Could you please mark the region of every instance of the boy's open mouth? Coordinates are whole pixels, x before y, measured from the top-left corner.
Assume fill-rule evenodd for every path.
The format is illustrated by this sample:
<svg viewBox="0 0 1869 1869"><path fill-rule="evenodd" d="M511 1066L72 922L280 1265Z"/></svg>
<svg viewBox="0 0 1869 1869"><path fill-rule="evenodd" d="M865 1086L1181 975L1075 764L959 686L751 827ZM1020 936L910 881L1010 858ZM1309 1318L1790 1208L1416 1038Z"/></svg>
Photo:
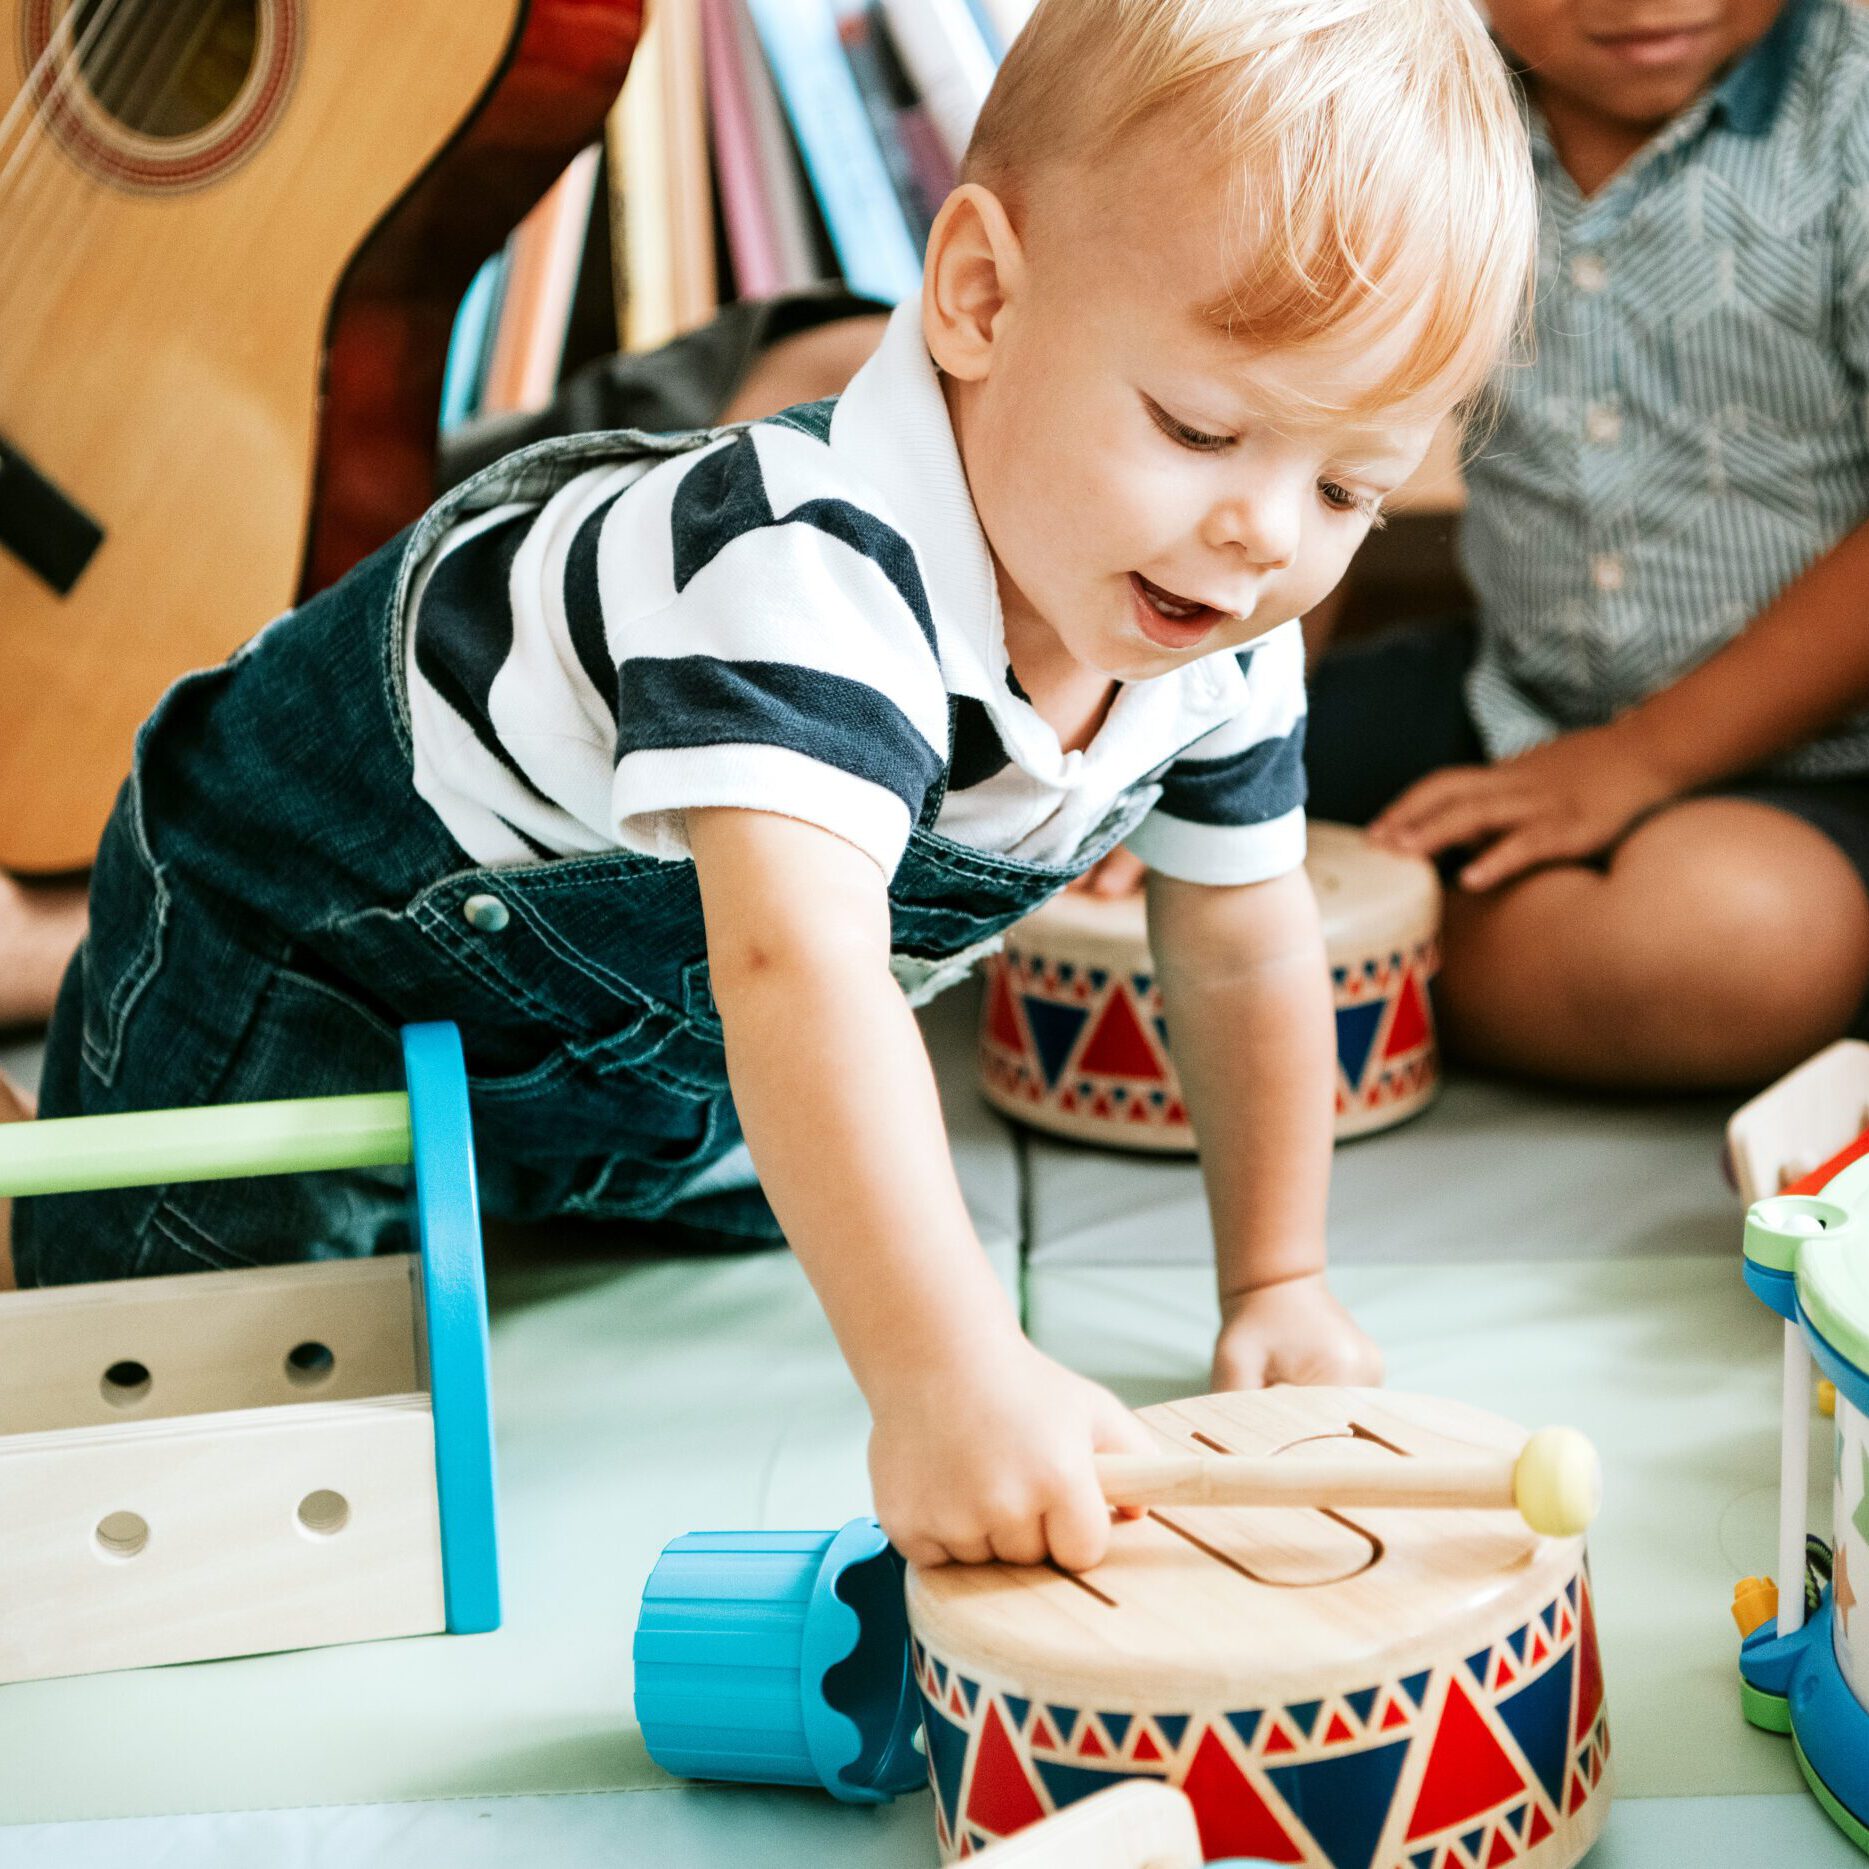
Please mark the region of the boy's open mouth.
<svg viewBox="0 0 1869 1869"><path fill-rule="evenodd" d="M1133 571L1129 576L1136 614L1143 633L1151 640L1164 647L1183 649L1197 645L1227 614L1203 602L1176 594Z"/></svg>

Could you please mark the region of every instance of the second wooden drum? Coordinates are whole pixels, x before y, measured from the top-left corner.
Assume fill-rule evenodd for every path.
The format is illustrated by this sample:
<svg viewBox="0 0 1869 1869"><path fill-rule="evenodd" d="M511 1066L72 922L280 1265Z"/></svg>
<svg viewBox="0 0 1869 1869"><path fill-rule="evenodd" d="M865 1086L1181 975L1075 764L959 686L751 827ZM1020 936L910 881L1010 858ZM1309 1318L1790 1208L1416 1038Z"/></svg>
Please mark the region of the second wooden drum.
<svg viewBox="0 0 1869 1869"><path fill-rule="evenodd" d="M1148 948L1145 909L1140 894L1112 901L1072 892L1058 897L1009 932L1002 952L989 960L980 1036L980 1084L989 1103L1022 1123L1077 1140L1152 1152L1191 1151L1195 1141L1169 1051L1162 997ZM1442 893L1428 863L1379 851L1356 829L1313 822L1306 868L1320 903L1334 992L1337 1054L1336 1132L1340 1140L1390 1126L1425 1109L1439 1087L1439 1059L1429 989L1437 968Z"/></svg>

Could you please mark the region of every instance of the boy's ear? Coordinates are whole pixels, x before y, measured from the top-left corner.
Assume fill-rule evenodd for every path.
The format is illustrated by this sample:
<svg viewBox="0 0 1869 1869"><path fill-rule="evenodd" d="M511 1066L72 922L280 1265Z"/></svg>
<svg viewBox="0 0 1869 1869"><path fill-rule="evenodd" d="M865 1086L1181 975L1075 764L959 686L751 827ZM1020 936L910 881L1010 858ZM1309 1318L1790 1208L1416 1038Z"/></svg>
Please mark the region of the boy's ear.
<svg viewBox="0 0 1869 1869"><path fill-rule="evenodd" d="M967 182L954 189L943 204L929 236L924 269L923 302L924 337L935 363L946 374L962 381L977 381L988 375L999 319L1022 285L1026 263L1021 241L1000 198L981 184Z"/></svg>

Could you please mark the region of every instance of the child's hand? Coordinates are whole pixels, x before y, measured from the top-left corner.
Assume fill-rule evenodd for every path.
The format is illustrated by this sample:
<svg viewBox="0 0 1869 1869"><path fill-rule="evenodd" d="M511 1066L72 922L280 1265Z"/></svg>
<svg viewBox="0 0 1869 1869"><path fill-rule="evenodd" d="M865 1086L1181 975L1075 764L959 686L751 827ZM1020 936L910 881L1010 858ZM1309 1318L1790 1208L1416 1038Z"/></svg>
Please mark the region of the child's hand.
<svg viewBox="0 0 1869 1869"><path fill-rule="evenodd" d="M1099 1452L1154 1453L1160 1443L1105 1389L1073 1374L1018 1338L937 1378L918 1376L876 1403L869 1461L877 1515L894 1546L914 1565L1000 1561L1031 1565L1050 1557L1067 1570L1089 1570L1104 1559L1112 1518L1095 1477L1092 1455Z"/></svg>
<svg viewBox="0 0 1869 1869"><path fill-rule="evenodd" d="M1540 865L1586 859L1607 849L1643 816L1677 792L1673 782L1645 758L1626 730L1614 726L1576 731L1492 766L1446 768L1415 783L1368 827L1373 842L1401 851L1433 858L1447 849L1471 846L1480 851L1458 873L1463 889L1488 890Z"/></svg>
<svg viewBox="0 0 1869 1869"><path fill-rule="evenodd" d="M1224 1301L1222 1326L1214 1355L1211 1383L1215 1392L1263 1387L1274 1383L1372 1386L1383 1380L1383 1355L1329 1290L1322 1272L1249 1290Z"/></svg>

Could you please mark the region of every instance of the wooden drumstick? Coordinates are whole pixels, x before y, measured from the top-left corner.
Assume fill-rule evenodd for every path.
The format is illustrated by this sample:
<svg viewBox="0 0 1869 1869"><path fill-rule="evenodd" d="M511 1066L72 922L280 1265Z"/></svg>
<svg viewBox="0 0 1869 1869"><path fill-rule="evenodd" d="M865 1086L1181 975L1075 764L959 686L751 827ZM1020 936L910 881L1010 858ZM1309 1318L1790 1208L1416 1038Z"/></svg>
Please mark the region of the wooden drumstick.
<svg viewBox="0 0 1869 1869"><path fill-rule="evenodd" d="M1590 1440L1574 1429L1551 1427L1533 1433L1517 1456L1477 1451L1469 1455L1392 1457L1377 1452L1356 1460L1298 1451L1271 1456L1178 1454L1097 1456L1099 1480L1109 1504L1125 1506L1363 1507L1517 1509L1535 1532L1560 1538L1580 1535L1594 1519L1601 1499L1601 1465Z"/></svg>

